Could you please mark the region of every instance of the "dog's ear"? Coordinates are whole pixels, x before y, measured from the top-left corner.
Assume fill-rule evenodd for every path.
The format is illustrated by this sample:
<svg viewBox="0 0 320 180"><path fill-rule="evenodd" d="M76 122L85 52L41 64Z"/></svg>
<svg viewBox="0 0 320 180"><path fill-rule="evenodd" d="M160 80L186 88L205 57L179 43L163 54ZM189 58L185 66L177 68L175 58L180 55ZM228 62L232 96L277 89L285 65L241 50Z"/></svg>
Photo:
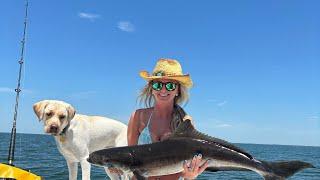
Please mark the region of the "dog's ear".
<svg viewBox="0 0 320 180"><path fill-rule="evenodd" d="M39 120L39 121L43 120L44 115L44 111L46 107L49 103L49 101L48 100L44 100L39 102L38 102L33 105L33 109Z"/></svg>
<svg viewBox="0 0 320 180"><path fill-rule="evenodd" d="M75 110L73 106L69 105L70 106L67 106L68 115L68 119L69 121L74 118L76 110L75 112Z"/></svg>

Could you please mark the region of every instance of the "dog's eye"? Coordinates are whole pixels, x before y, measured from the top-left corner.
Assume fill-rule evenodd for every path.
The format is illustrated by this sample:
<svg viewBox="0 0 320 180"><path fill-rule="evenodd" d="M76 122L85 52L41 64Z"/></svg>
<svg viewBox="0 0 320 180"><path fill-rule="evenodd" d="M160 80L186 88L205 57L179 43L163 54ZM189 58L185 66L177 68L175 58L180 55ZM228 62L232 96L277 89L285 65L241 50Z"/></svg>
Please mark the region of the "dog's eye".
<svg viewBox="0 0 320 180"><path fill-rule="evenodd" d="M52 117L52 112L49 112L45 114L50 117L51 115Z"/></svg>
<svg viewBox="0 0 320 180"><path fill-rule="evenodd" d="M60 114L59 119L63 119L67 116L62 115L61 116Z"/></svg>

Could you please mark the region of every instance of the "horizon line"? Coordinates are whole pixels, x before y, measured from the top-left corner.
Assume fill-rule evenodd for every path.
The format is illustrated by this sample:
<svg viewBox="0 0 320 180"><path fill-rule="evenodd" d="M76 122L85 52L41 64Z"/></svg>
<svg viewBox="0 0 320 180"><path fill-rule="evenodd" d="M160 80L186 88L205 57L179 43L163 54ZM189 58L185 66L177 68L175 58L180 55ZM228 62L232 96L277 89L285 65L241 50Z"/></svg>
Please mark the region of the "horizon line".
<svg viewBox="0 0 320 180"><path fill-rule="evenodd" d="M282 146L298 146L309 147L313 147L320 148L320 145L305 145L297 144L299 145L295 144L264 144L260 143L244 142L233 142L227 141L234 144L243 144L258 145L268 145L273 146L271 145ZM51 136L53 135L43 133L39 134L40 133L30 133L20 132L18 133L18 131L16 134L21 134L36 135L40 135ZM9 134L12 132L0 132L1 133L5 133Z"/></svg>

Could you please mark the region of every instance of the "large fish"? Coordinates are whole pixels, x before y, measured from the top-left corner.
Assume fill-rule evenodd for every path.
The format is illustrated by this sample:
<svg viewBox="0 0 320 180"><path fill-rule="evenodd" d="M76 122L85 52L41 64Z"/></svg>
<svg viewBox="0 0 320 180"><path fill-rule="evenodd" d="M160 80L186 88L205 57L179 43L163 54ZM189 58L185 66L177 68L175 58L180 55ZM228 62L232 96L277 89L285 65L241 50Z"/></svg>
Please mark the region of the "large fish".
<svg viewBox="0 0 320 180"><path fill-rule="evenodd" d="M88 161L93 164L100 166L112 166L121 169L126 172L133 172L139 180L151 176L158 176L177 173L183 171L183 164L184 160L192 159L195 154L202 154L203 160L210 160L208 168L206 170L210 171L233 170L250 170L258 173L267 180L279 180L284 179L303 169L313 167L313 165L302 161L292 161L270 162L257 160L248 153L232 144L220 139L209 136L199 132L194 128L189 120L182 122L172 136L166 140L150 144L111 148L97 151L90 154Z"/></svg>

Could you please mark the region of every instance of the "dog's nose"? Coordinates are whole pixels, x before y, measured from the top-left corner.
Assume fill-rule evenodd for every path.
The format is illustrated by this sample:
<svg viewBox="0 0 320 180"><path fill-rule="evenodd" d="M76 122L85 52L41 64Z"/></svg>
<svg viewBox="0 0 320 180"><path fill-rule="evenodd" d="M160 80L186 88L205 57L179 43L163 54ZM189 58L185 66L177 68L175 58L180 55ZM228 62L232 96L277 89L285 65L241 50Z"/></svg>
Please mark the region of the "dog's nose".
<svg viewBox="0 0 320 180"><path fill-rule="evenodd" d="M50 133L57 133L58 131L58 126L56 125L51 125L50 128Z"/></svg>

